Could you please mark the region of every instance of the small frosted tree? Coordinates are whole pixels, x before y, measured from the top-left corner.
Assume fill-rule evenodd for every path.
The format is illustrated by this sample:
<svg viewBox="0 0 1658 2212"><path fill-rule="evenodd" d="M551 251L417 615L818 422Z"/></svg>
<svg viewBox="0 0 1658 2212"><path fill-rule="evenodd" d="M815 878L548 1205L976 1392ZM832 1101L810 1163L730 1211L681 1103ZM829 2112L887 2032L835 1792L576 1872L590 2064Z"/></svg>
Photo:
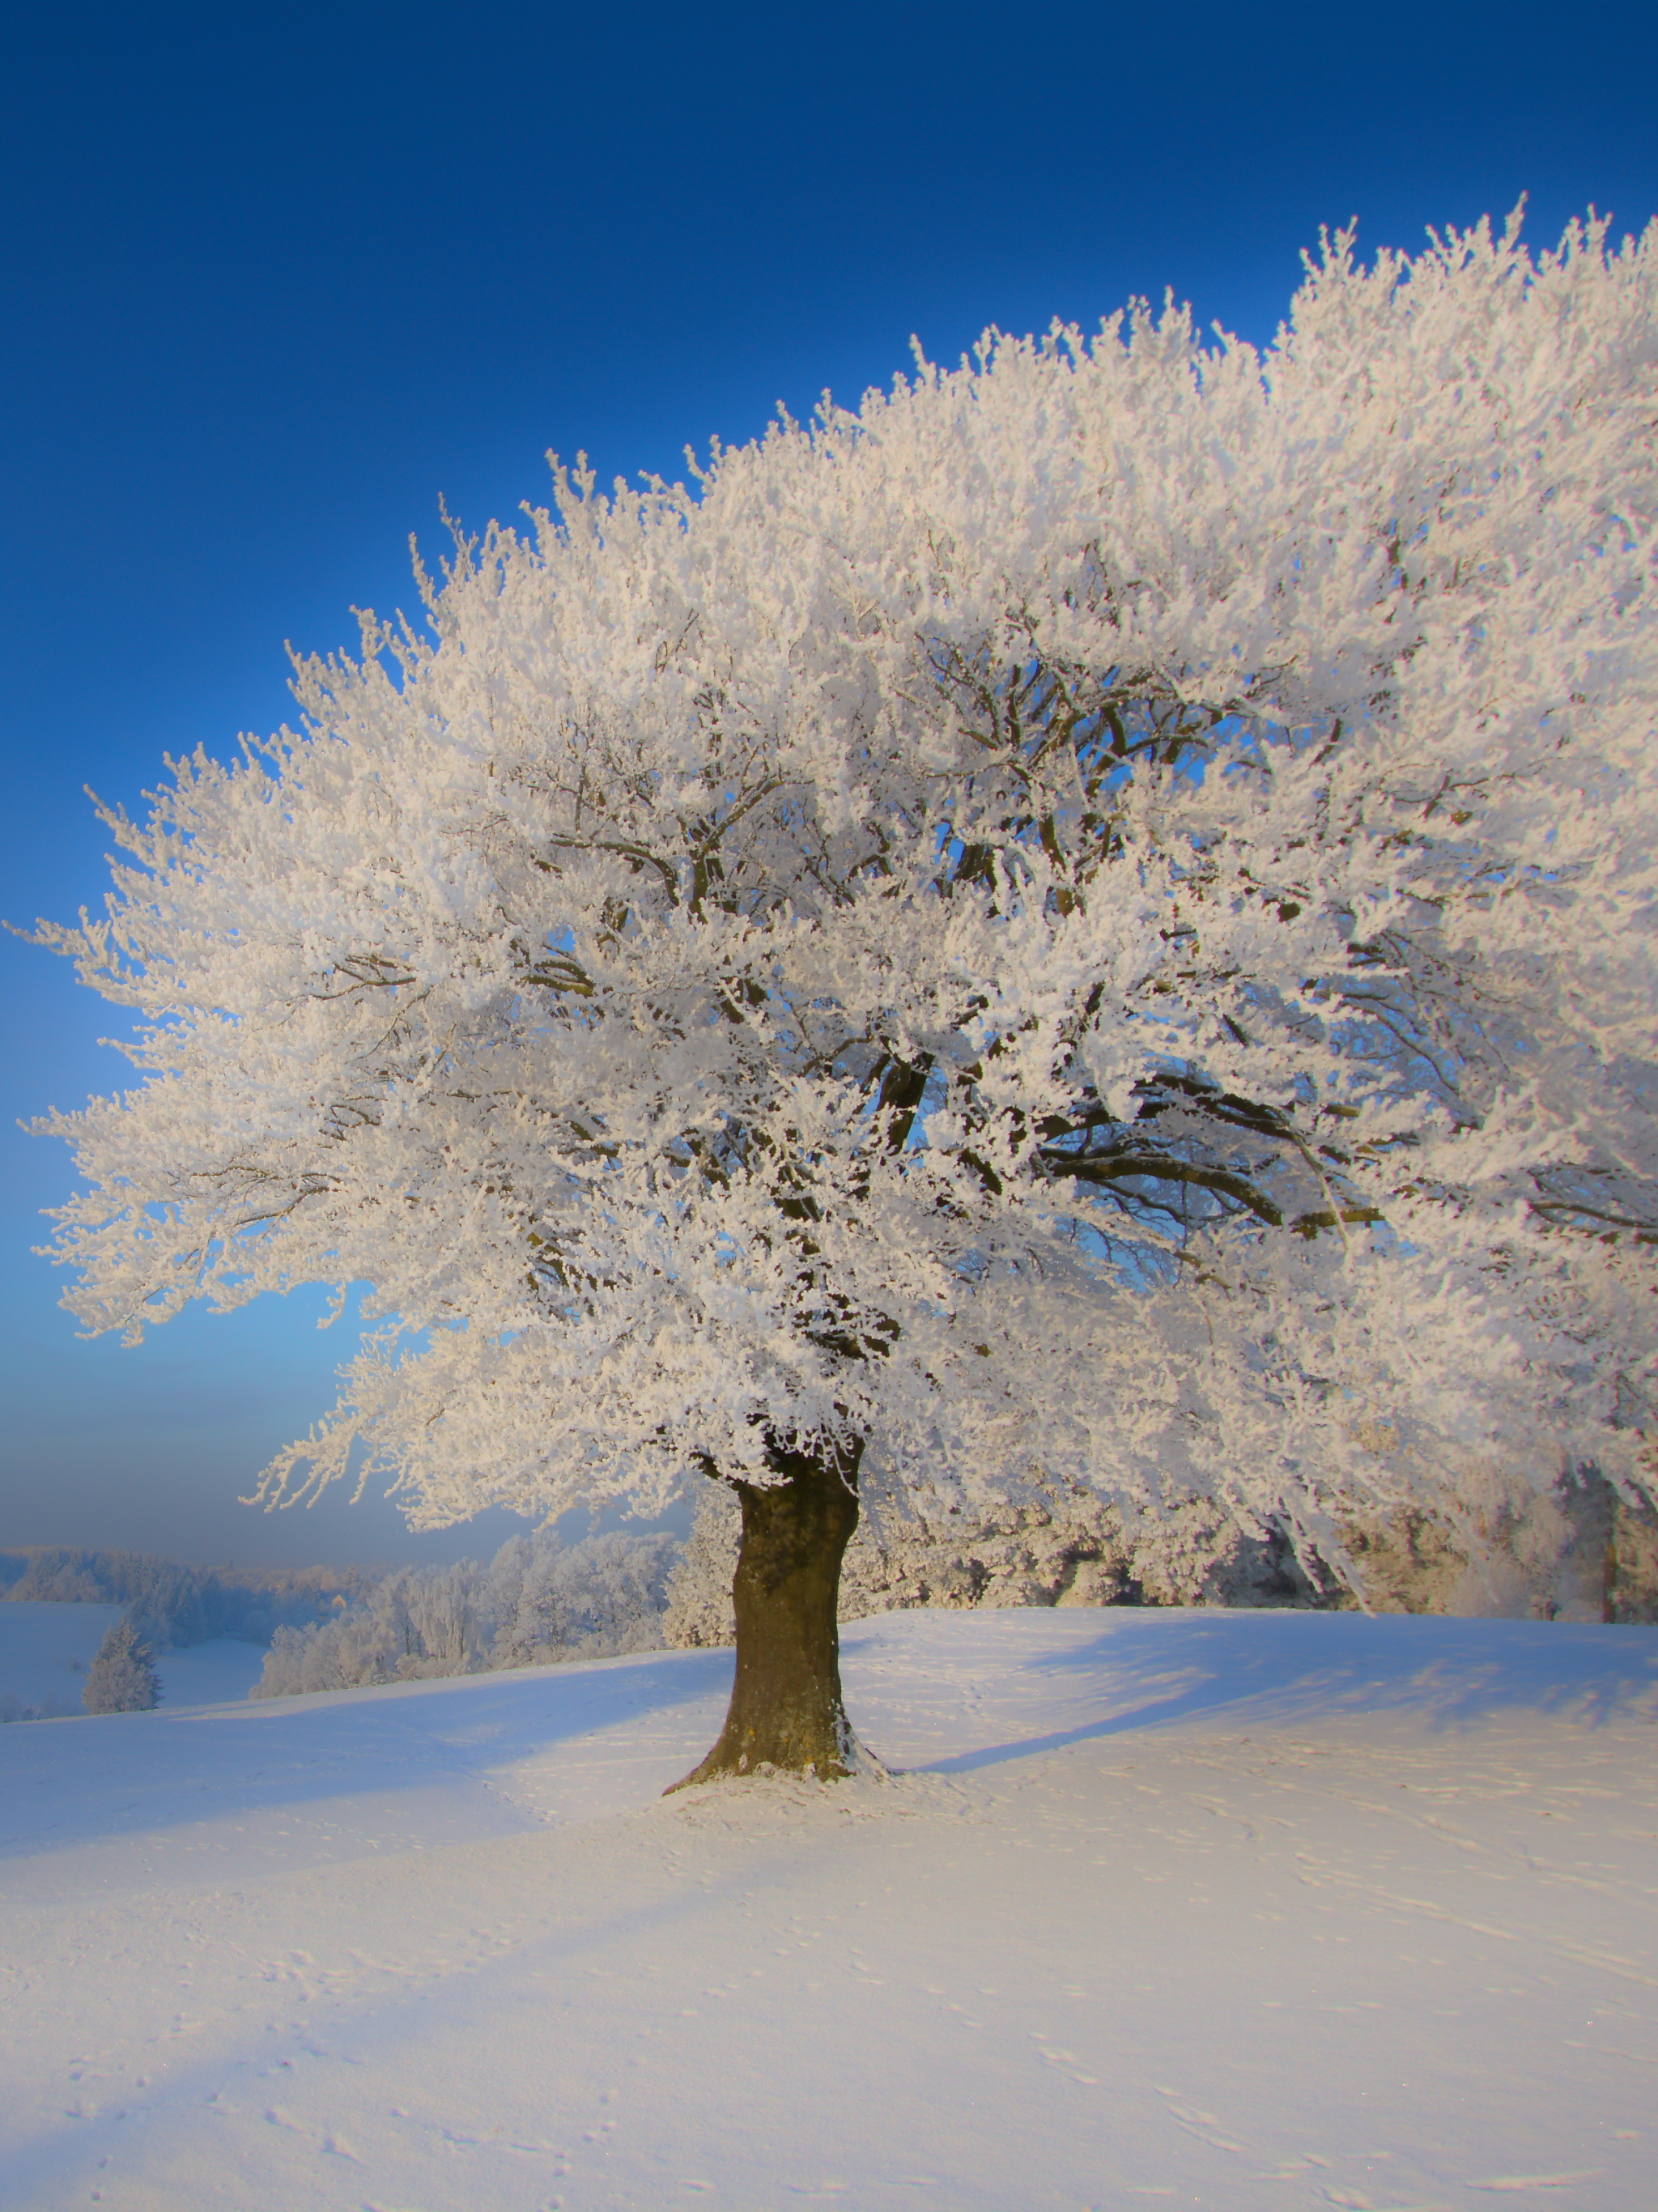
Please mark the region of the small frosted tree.
<svg viewBox="0 0 1658 2212"><path fill-rule="evenodd" d="M422 586L429 629L363 619L361 654L299 667L302 722L222 764L179 760L143 823L109 817L125 854L104 917L39 933L137 1016L137 1088L49 1123L75 1145L87 1188L60 1216L81 1319L135 1336L197 1297L224 1309L302 1281L370 1285L385 1325L346 1370L338 1407L265 1473L267 1503L383 1469L417 1525L619 1500L647 1512L705 1477L739 1497L737 1681L725 1731L698 1772L849 1765L835 1632L838 1567L858 1515L1084 1487L1151 1510L1169 1485L1333 1543L1333 1503L1399 1504L1475 1460L1590 1458L1631 1480L1640 1442L1613 1406L1650 1403L1655 1205L1655 404L1656 234L1613 251L1595 220L1540 258L1485 228L1361 267L1345 234L1325 244L1272 347L1204 342L1173 306L983 351L713 459L694 483L601 494L579 472L525 535L493 527Z"/></svg>
<svg viewBox="0 0 1658 2212"><path fill-rule="evenodd" d="M107 1633L88 1668L82 1694L84 1705L90 1714L106 1714L153 1710L161 1700L161 1687L149 1647L130 1617L116 1624Z"/></svg>

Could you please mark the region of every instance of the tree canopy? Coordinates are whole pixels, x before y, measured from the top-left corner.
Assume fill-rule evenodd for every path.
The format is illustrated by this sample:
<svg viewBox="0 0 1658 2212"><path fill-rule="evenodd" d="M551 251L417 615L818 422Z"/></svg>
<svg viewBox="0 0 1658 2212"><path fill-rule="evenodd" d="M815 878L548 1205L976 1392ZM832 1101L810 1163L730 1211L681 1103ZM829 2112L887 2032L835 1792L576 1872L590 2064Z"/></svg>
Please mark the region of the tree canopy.
<svg viewBox="0 0 1658 2212"><path fill-rule="evenodd" d="M1150 1500L1168 1480L1315 1529L1333 1495L1403 1496L1469 1455L1588 1456L1631 1477L1653 1389L1658 637L1654 572L1657 229L1615 248L1595 219L1540 256L1484 226L1362 265L1349 234L1325 240L1270 348L1203 337L1175 304L982 349L708 459L687 487L558 473L555 508L468 538L424 591L425 625L363 617L360 653L298 666L299 728L174 763L146 821L110 816L123 854L104 915L40 933L138 1020L136 1088L50 1122L75 1146L84 1183L58 1232L83 1323L137 1334L198 1298L222 1309L303 1282L367 1285L384 1326L344 1372L339 1407L266 1471L266 1498L379 1468L428 1527L497 1503L539 1516L582 1500L657 1508L700 1472L765 1488L804 1457L857 1471L866 1498L1003 1494L1045 1480Z"/></svg>
<svg viewBox="0 0 1658 2212"><path fill-rule="evenodd" d="M99 1715L153 1710L161 1700L161 1688L151 1651L130 1616L111 1627L89 1666L82 1698L88 1712Z"/></svg>

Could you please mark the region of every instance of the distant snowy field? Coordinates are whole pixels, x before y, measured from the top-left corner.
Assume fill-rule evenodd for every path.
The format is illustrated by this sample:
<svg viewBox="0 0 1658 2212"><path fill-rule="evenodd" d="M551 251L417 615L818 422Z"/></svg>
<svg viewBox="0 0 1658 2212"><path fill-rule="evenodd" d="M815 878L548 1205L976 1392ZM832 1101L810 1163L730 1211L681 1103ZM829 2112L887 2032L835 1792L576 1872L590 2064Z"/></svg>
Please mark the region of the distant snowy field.
<svg viewBox="0 0 1658 2212"><path fill-rule="evenodd" d="M0 1711L24 1711L71 1715L82 1713L86 1669L110 1628L124 1617L125 1607L112 1605L55 1603L0 1603Z"/></svg>
<svg viewBox="0 0 1658 2212"><path fill-rule="evenodd" d="M222 1638L189 1647L162 1652L155 1661L165 1705L176 1707L217 1704L246 1698L262 1674L265 1647L238 1638Z"/></svg>
<svg viewBox="0 0 1658 2212"><path fill-rule="evenodd" d="M906 1613L846 1631L847 1689L865 1740L903 1776L830 1788L760 1782L660 1801L719 1727L731 1656L695 1651L249 1705L201 1706L0 1729L1 2194L9 2212L99 2203L125 2212L541 2212L550 2207L1065 2208L1483 2208L1504 2201L1644 2212L1658 2199L1658 1632L1345 1614L1125 1612Z"/></svg>
<svg viewBox="0 0 1658 2212"><path fill-rule="evenodd" d="M109 1629L124 1616L123 1607L86 1603L0 1603L0 1713L14 1708L69 1716L82 1715L86 1669ZM244 1698L261 1674L264 1654L262 1647L238 1639L223 1638L160 1655L155 1662L165 1703L177 1707Z"/></svg>

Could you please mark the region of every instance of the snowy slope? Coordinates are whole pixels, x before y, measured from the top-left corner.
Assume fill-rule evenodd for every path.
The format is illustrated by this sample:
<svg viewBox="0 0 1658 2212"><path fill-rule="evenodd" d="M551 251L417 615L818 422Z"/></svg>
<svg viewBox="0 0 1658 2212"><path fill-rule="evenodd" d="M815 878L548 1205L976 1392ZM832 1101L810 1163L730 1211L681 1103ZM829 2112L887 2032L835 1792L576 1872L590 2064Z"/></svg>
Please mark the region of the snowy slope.
<svg viewBox="0 0 1658 2212"><path fill-rule="evenodd" d="M97 2203L140 2212L294 2207L405 2212L691 2205L902 2207L1484 2207L1514 2197L1590 2212L1653 2204L1658 2078L1658 1636L1649 1631L1336 1615L1050 1612L891 1615L846 1632L847 1685L865 1737L905 1776L827 1789L761 1782L659 1801L719 1725L730 1655L693 1652L270 1704L43 1723L0 1730L0 1924L4 1932L0 2171L8 2212Z"/></svg>

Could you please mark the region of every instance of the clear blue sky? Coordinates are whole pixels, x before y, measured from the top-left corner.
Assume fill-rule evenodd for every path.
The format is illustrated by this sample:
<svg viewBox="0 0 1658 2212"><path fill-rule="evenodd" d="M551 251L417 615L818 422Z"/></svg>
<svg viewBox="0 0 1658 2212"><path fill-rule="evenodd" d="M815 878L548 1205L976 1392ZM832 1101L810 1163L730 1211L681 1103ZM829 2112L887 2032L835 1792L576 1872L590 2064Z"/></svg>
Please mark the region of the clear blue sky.
<svg viewBox="0 0 1658 2212"><path fill-rule="evenodd" d="M287 718L285 639L308 651L353 644L352 605L410 605L407 537L439 546L438 500L473 526L545 495L544 451L587 449L601 473L681 472L683 446L756 435L779 399L803 416L826 386L846 401L908 366L910 334L951 362L991 323L1023 332L1173 289L1207 322L1269 338L1321 225L1359 217L1361 243L1420 246L1425 227L1500 216L1526 191L1533 243L1593 203L1635 229L1658 210L1658 15L1619 0L1577 19L1510 6L1311 8L922 5L585 7L364 3L78 4L9 10L2 85L4 470L0 914L23 924L100 900L106 844L81 787L136 808L165 750L226 748ZM0 945L9 1044L0 1072L0 1542L132 1543L203 1559L434 1559L492 1546L507 1522L416 1540L384 1504L259 1518L234 1502L267 1455L325 1407L349 1340L315 1332L316 1301L182 1319L135 1351L76 1340L54 1271L28 1253L70 1176L63 1147L15 1132L13 1120L118 1085L124 1064L94 1042L116 1018L46 953Z"/></svg>

